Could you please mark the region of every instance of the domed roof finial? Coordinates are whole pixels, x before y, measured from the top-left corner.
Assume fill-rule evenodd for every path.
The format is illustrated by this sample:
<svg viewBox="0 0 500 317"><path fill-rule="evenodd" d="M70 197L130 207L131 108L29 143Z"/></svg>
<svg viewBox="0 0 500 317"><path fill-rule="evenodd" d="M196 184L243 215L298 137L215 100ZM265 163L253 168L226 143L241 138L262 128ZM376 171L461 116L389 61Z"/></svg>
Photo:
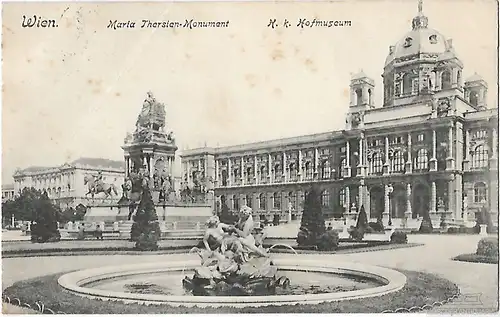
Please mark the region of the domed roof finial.
<svg viewBox="0 0 500 317"><path fill-rule="evenodd" d="M423 15L423 0L419 0L418 3L418 15L412 19L412 29L414 30L423 28L427 28L428 24L428 19L427 17Z"/></svg>

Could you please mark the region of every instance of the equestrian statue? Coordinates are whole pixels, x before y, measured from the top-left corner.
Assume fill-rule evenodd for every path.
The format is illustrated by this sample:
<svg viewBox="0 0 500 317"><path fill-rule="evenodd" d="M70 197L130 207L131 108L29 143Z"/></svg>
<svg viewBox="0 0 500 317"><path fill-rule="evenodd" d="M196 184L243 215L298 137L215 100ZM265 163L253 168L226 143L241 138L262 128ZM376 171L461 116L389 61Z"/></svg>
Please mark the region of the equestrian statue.
<svg viewBox="0 0 500 317"><path fill-rule="evenodd" d="M85 195L86 197L90 194L93 200L96 194L104 193L105 199L114 197L112 196L118 194L116 187L114 184L107 183L103 181L102 172L99 172L97 176L95 177L91 175L86 175L84 178L84 185L88 185L88 191Z"/></svg>

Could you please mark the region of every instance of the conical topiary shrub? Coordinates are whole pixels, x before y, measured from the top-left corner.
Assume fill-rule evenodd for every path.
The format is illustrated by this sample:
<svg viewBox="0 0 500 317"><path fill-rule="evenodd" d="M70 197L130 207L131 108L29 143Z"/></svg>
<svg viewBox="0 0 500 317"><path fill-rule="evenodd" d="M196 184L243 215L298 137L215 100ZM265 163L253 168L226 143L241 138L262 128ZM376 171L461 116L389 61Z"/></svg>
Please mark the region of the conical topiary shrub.
<svg viewBox="0 0 500 317"><path fill-rule="evenodd" d="M367 226L368 228L368 221L366 212L364 206L362 205L358 214L356 226L357 229L366 229Z"/></svg>
<svg viewBox="0 0 500 317"><path fill-rule="evenodd" d="M301 226L297 238L297 243L301 246L311 246L316 245L318 237L322 235L326 230L324 217L321 208L321 204L318 187L313 186L305 198L303 214L302 213Z"/></svg>
<svg viewBox="0 0 500 317"><path fill-rule="evenodd" d="M134 218L134 223L131 230L131 239L136 242L135 249L143 251L152 250L158 250L158 240L160 239L161 233L155 208L149 188L144 188L139 206Z"/></svg>
<svg viewBox="0 0 500 317"><path fill-rule="evenodd" d="M424 233L432 233L433 231L433 227L432 220L431 220L429 212L425 212L419 230L419 232Z"/></svg>

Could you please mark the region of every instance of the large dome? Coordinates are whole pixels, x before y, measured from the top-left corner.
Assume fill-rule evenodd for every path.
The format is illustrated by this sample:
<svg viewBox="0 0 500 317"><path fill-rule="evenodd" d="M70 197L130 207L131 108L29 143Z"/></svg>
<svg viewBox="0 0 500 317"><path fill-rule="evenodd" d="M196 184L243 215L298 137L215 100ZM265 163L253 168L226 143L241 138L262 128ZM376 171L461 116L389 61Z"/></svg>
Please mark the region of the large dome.
<svg viewBox="0 0 500 317"><path fill-rule="evenodd" d="M446 38L440 33L432 28L428 28L428 21L427 17L423 15L422 10L421 3L420 1L418 15L412 20L412 30L405 34L395 45L390 47L390 51L388 57L386 58L385 65L386 66L394 60L413 55L421 53L440 54L447 52L448 48L448 44Z"/></svg>

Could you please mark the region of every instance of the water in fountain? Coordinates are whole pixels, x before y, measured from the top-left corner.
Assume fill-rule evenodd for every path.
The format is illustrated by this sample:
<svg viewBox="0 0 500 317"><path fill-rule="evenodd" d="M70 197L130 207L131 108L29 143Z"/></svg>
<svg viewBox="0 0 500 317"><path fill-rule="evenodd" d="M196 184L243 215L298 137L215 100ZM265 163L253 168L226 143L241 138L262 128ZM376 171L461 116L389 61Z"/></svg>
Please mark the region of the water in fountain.
<svg viewBox="0 0 500 317"><path fill-rule="evenodd" d="M270 252L274 247L278 246L282 246L287 248L291 250L297 255L298 255L298 254L295 249L290 246L291 245L283 244L275 244L273 245L267 250L270 254Z"/></svg>

